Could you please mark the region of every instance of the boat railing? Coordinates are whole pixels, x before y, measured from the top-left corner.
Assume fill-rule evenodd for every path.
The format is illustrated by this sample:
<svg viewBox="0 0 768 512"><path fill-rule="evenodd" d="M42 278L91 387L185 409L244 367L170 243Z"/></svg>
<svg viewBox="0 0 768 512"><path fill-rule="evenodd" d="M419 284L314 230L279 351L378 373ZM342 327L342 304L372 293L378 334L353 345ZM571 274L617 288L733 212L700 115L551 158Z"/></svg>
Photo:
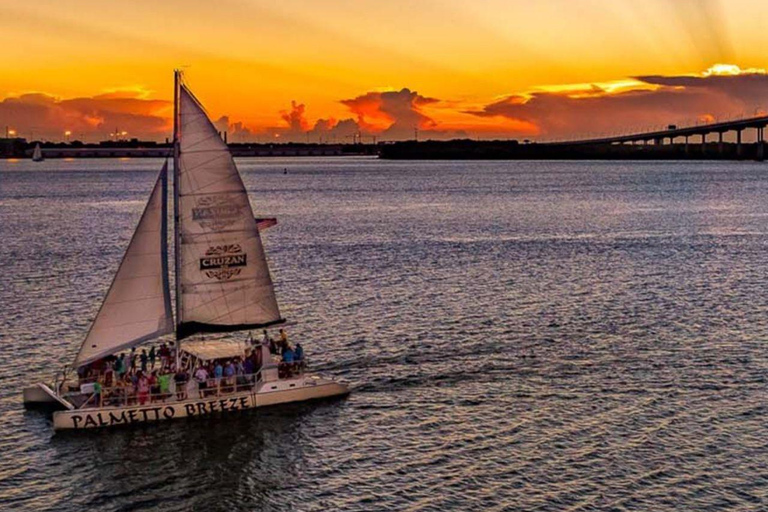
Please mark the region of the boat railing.
<svg viewBox="0 0 768 512"><path fill-rule="evenodd" d="M123 385L116 385L108 387L102 386L99 392L80 393L82 404L76 405L78 409L110 407L122 407L140 405L147 405L153 403L167 403L191 399L211 399L252 390L263 380L263 370L268 369L264 367L257 373L217 377L210 377L203 381L197 380L193 374L188 376L184 381L176 382L172 373L167 390L161 390L159 382L151 386L149 393L139 393L137 385L127 382ZM306 364L306 360L291 363L277 362L279 379L292 378L303 374Z"/></svg>

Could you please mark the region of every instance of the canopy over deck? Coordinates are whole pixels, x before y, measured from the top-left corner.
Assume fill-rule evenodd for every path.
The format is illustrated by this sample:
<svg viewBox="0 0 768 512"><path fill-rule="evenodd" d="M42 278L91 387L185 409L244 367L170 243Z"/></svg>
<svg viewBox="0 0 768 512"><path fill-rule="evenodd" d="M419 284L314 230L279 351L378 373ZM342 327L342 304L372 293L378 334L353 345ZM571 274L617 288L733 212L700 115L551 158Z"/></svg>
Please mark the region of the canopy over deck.
<svg viewBox="0 0 768 512"><path fill-rule="evenodd" d="M239 357L243 356L246 350L251 348L251 345L247 342L221 339L223 340L213 340L185 341L180 350L187 353L200 360L206 361Z"/></svg>

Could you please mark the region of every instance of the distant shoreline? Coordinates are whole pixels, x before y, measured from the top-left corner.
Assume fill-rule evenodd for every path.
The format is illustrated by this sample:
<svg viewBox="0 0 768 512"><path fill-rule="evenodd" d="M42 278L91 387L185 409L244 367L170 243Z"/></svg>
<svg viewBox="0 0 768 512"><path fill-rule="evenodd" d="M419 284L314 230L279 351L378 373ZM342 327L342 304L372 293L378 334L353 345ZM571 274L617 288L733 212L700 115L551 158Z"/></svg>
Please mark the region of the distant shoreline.
<svg viewBox="0 0 768 512"><path fill-rule="evenodd" d="M382 159L405 160L754 160L763 161L764 148L760 148L758 143L742 144L740 150L735 143L710 142L705 144L668 144L664 145L646 144L627 144L539 143L521 144L516 141L488 141L459 140L453 141L398 142L380 147L379 155Z"/></svg>
<svg viewBox="0 0 768 512"><path fill-rule="evenodd" d="M449 141L407 141L373 144L314 144L292 143L270 144L228 144L234 157L310 157L377 156L382 159L399 160L725 160L729 161L744 160L762 161L766 150L757 143L742 143L741 147L733 143L709 142L705 144L621 144L599 143L591 144L577 143L530 143L522 144L516 141L494 141L453 140ZM73 143L41 143L42 155L47 159L92 158L165 158L171 156L171 144L132 140L123 142L91 144ZM36 143L28 143L22 139L0 139L0 159L31 159Z"/></svg>
<svg viewBox="0 0 768 512"><path fill-rule="evenodd" d="M135 140L111 144L105 143L94 144L72 143L40 143L43 157L47 159L82 158L165 158L171 156L171 145ZM377 146L370 144L315 144L286 143L282 144L229 144L230 150L234 157L316 157L374 155L378 154ZM36 144L28 143L22 139L0 139L0 159L31 159Z"/></svg>

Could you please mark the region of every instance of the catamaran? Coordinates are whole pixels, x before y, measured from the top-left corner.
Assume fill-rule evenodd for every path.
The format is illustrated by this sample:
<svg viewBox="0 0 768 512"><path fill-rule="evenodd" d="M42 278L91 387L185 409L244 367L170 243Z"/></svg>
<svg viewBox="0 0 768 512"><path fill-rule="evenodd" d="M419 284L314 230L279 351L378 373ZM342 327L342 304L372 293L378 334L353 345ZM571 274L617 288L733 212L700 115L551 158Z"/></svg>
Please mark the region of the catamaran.
<svg viewBox="0 0 768 512"><path fill-rule="evenodd" d="M281 358L264 342L226 337L225 333L269 328L283 324L259 231L275 223L273 219L256 219L240 175L228 148L178 71L174 72L173 223L175 290L175 319L171 301L168 254L168 161L163 165L138 224L111 285L73 363L50 384L41 383L24 389L24 405L49 404L58 409L53 414L53 429L83 429L141 423L235 411L276 404L348 395L346 384L305 372L306 361ZM162 382L149 393L143 392L124 364L116 363L117 354L175 333L174 373L161 376ZM226 365L230 371L209 375L196 369ZM243 371L242 360L251 363L252 372ZM76 370L77 378L69 376Z"/></svg>

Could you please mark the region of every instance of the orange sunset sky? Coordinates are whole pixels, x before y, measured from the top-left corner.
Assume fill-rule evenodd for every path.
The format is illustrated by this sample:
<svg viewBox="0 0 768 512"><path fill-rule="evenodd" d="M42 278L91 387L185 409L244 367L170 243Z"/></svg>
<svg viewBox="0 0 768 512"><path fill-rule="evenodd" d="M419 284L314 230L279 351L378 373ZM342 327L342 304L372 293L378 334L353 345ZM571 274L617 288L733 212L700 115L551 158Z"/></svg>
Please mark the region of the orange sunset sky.
<svg viewBox="0 0 768 512"><path fill-rule="evenodd" d="M526 138L545 140L601 135L761 113L768 109L768 34L768 2L761 0L475 0L346 1L316 0L132 0L128 3L106 0L0 0L0 124L29 139L63 140L67 130L73 139L103 140L116 130L138 138L165 139L171 132L172 69L182 66L190 86L231 141L350 141L360 131L364 141L412 138L417 126L420 138Z"/></svg>

